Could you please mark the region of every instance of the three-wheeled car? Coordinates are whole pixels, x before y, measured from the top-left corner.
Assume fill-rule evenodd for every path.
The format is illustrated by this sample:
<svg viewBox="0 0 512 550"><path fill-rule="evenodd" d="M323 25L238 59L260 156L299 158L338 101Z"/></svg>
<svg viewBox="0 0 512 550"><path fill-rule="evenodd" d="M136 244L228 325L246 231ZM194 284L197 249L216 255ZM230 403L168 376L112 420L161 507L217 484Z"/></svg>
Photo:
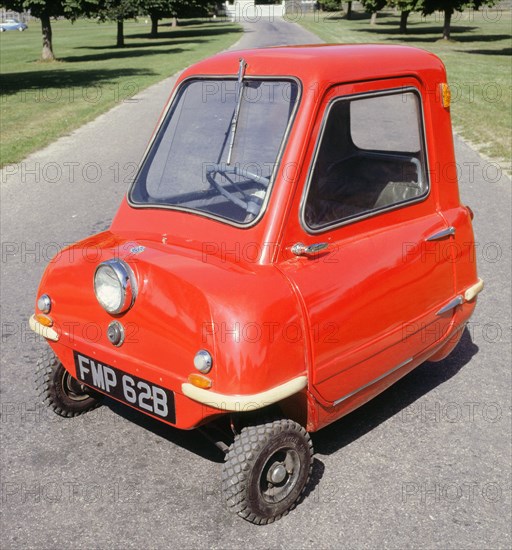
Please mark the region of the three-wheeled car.
<svg viewBox="0 0 512 550"><path fill-rule="evenodd" d="M199 428L226 452L221 484L228 507L245 519L262 525L278 519L296 505L308 482L313 462L311 434L367 402L421 363L442 360L456 346L483 287L476 270L471 210L460 202L454 168L449 91L444 66L435 55L411 47L358 45L284 47L223 53L192 66L180 76L133 182L109 230L77 243L50 263L41 281L31 326L50 346L37 365L41 396L56 413L70 418L95 408L104 394L179 429ZM94 322L101 335L90 340L83 328Z"/></svg>

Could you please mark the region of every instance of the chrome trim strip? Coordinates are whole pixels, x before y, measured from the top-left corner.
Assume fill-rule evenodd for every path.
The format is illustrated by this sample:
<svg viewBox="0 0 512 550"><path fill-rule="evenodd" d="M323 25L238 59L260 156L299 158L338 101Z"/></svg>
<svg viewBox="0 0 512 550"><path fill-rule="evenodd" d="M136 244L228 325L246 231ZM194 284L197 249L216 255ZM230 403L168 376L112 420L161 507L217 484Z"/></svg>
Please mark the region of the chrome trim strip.
<svg viewBox="0 0 512 550"><path fill-rule="evenodd" d="M464 302L464 296L460 295L458 296L452 300L438 311L437 311L436 315L441 315L455 308L460 305Z"/></svg>
<svg viewBox="0 0 512 550"><path fill-rule="evenodd" d="M448 236L454 235L456 230L453 226L451 226L438 232L432 235L427 238L426 239L427 242L442 239Z"/></svg>
<svg viewBox="0 0 512 550"><path fill-rule="evenodd" d="M413 358L409 358L395 367L373 380L348 394L337 400L333 404L333 406L336 406L345 400L351 397L366 388L372 385L386 377L404 366L412 362Z"/></svg>

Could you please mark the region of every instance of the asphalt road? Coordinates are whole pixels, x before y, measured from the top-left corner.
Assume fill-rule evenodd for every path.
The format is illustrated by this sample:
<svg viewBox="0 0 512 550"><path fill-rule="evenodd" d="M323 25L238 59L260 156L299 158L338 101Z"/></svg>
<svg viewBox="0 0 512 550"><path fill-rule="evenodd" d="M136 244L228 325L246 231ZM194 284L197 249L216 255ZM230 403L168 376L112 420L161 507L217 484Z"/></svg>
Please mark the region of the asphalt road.
<svg viewBox="0 0 512 550"><path fill-rule="evenodd" d="M1 173L2 262L1 267L2 346L1 367L1 544L2 549L49 548L346 548L511 548L510 455L511 446L510 395L511 336L510 303L511 261L511 183L497 167L456 138L457 159L463 200L474 209L479 271L487 283L470 326L457 350L441 363L423 365L366 406L313 436L316 453L314 478L305 501L285 519L264 528L251 525L225 511L220 493L221 456L197 433L176 431L114 403L73 421L56 417L38 403L33 382L35 362L45 343L31 333L26 320L32 312L38 282L48 260L65 244L107 228L126 189L134 164L138 163L172 83L172 78L140 94L68 136ZM277 21L252 25L237 47L313 41L312 35L291 24Z"/></svg>

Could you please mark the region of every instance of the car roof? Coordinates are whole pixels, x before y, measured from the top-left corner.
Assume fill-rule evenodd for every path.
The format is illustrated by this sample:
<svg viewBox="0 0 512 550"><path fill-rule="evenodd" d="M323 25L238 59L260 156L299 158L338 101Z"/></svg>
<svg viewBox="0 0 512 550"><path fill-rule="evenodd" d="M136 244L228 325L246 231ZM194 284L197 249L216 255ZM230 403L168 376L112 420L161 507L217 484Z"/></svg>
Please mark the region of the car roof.
<svg viewBox="0 0 512 550"><path fill-rule="evenodd" d="M210 75L237 75L240 58L244 58L247 63L246 75L271 76L296 76L304 82L329 80L339 82L355 81L363 79L405 75L417 75L421 73L427 79L433 78L440 82L440 74L445 75L444 66L439 58L430 52L409 46L365 44L351 45L323 45L284 46L269 48L230 51L219 54L195 64L184 72L181 78L199 74Z"/></svg>

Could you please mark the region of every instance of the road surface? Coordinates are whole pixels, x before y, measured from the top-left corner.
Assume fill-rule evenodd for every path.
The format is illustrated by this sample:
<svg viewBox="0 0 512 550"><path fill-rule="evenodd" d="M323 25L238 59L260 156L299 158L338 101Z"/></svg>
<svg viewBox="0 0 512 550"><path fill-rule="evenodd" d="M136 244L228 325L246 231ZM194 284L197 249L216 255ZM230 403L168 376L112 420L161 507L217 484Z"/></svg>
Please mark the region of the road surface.
<svg viewBox="0 0 512 550"><path fill-rule="evenodd" d="M371 403L313 436L317 459L308 498L288 517L267 527L256 527L225 511L220 492L221 456L196 433L176 431L114 403L73 421L56 417L38 403L33 383L35 362L44 344L28 330L27 320L32 311L38 283L47 262L63 245L107 228L141 157L174 78L169 78L14 166L7 167L1 174L2 263L1 268L2 339L1 372L1 545L3 549L48 548L185 548L510 548L510 374L511 354L510 297L511 203L510 182L494 163L482 158L456 138L457 159L463 200L474 209L479 270L487 285L469 329L456 351L441 363L421 366ZM319 41L296 25L277 20L250 25L237 47Z"/></svg>

